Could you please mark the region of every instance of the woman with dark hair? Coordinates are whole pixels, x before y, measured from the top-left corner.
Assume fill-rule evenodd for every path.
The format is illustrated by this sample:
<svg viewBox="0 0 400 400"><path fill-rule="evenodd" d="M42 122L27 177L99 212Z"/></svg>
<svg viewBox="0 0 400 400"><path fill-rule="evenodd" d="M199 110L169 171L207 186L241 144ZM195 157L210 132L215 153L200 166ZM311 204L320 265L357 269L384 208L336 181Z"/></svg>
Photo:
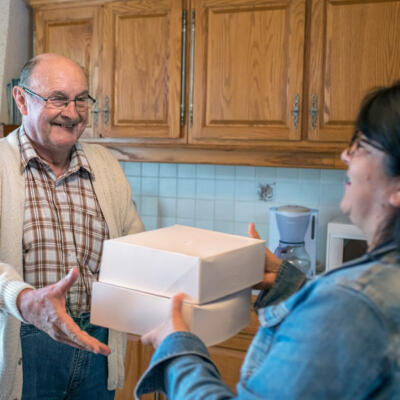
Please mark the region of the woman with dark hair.
<svg viewBox="0 0 400 400"><path fill-rule="evenodd" d="M296 293L283 302L271 301L270 292L282 293L286 280L281 266L271 289L261 292L258 300L260 328L251 345L242 368L236 397L223 383L202 342L187 330L181 314L182 294L174 296L170 321L141 338L143 342L158 346L150 365L138 385L136 395L159 390L170 399L291 399L400 399L400 81L390 87L376 90L364 99L356 123L356 131L348 148L340 156L347 166L347 181L340 209L366 234L369 249L365 255L306 284ZM270 278L273 273L275 260L267 252L266 265Z"/></svg>

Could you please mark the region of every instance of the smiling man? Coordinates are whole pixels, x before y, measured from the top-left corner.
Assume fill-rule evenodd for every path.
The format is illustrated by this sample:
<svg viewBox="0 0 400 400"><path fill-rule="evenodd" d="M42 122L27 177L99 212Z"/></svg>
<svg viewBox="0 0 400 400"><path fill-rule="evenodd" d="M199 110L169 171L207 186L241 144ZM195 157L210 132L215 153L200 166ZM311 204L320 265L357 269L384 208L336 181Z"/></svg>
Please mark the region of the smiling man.
<svg viewBox="0 0 400 400"><path fill-rule="evenodd" d="M120 333L90 325L91 283L97 279L104 240L141 231L143 226L135 210L129 185L118 163L104 147L97 145L80 144L78 140L86 127L90 109L96 100L89 95L87 80L81 68L71 60L55 54L43 54L32 59L23 67L19 85L14 88L14 98L22 116L22 126L0 142L0 399L60 399L112 399L116 388L122 386L125 336Z"/></svg>

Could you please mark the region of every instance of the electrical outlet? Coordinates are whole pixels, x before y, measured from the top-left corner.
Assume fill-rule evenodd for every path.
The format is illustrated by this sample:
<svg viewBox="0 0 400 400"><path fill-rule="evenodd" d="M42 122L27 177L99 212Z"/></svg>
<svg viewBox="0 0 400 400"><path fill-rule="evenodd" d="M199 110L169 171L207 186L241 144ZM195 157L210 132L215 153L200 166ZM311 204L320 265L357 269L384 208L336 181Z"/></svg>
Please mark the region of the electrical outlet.
<svg viewBox="0 0 400 400"><path fill-rule="evenodd" d="M268 201L272 201L274 197L275 186L275 182L268 184L263 184L259 183L257 192L259 200L262 201L266 202Z"/></svg>

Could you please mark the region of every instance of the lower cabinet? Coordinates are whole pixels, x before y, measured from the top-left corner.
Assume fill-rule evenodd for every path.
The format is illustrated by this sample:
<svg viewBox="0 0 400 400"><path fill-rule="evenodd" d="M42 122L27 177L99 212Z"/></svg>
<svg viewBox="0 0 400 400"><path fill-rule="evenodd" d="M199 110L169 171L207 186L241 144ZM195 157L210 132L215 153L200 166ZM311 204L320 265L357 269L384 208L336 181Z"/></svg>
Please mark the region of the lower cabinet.
<svg viewBox="0 0 400 400"><path fill-rule="evenodd" d="M255 334L258 327L258 319L256 313L252 310L250 324L236 335L230 339L218 345L209 348L210 356L220 372L222 379L229 387L234 392L236 392L236 385L240 378L240 369L251 341ZM132 400L134 389L140 377L148 366L152 355L154 351L152 346L141 344L139 336L128 335L127 351L125 361L125 380L124 387L117 391L115 400ZM152 393L141 397L141 400L165 400L164 395Z"/></svg>

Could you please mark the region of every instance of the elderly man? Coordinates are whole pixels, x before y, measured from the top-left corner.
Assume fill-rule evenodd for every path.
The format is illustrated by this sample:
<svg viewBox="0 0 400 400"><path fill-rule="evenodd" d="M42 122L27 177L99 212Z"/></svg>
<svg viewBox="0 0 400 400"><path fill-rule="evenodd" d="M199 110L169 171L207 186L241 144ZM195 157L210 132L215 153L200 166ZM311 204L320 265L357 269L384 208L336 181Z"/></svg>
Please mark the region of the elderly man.
<svg viewBox="0 0 400 400"><path fill-rule="evenodd" d="M90 107L95 100L89 95L87 80L81 68L69 59L53 54L43 54L32 59L24 67L21 73L20 85L14 88L14 98L22 116L22 126L0 142L0 399L61 399L110 399L114 397L114 390L123 383L123 364L126 338L123 334L91 325L89 321L91 290L91 283L97 278L102 251L102 244L105 239L142 231L143 227L132 202L130 187L118 163L107 150L98 145L79 144L78 140L86 126Z"/></svg>

